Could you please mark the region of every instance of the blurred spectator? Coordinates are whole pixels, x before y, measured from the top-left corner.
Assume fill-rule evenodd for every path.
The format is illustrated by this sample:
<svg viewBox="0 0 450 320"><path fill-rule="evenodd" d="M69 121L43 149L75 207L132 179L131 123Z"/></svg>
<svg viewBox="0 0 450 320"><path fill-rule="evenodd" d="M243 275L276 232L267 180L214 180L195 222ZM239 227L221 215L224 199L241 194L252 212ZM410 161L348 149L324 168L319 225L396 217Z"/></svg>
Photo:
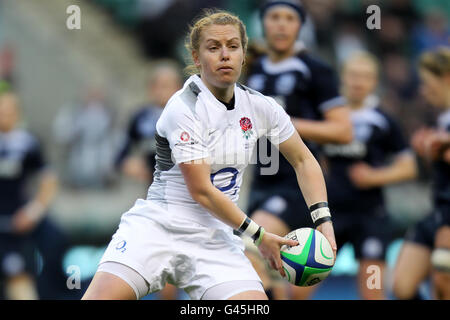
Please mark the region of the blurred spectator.
<svg viewBox="0 0 450 320"><path fill-rule="evenodd" d="M333 52L333 48L335 32L333 32L336 23L338 8L338 2L334 0L302 0L307 12L307 17L306 21L312 25L315 32L315 38L318 50L324 58L329 58L329 53Z"/></svg>
<svg viewBox="0 0 450 320"><path fill-rule="evenodd" d="M37 139L29 132L18 127L20 115L17 97L12 93L4 93L0 98L0 244L0 280L5 280L5 295L7 299L36 299L38 295L35 284L36 266L34 262L36 245L41 247L42 256L49 257L47 269L56 270L61 274L61 261L55 258L54 252L60 252L59 249L63 243L57 233L49 232L54 230L49 221L45 217L48 212L48 208L57 191L57 178L45 162L41 147ZM33 196L27 193L29 185L34 177L38 178L38 184ZM43 233L48 233L48 237L58 240L50 244L43 238L39 236ZM53 252L46 249L51 245ZM48 282L47 287L52 285Z"/></svg>
<svg viewBox="0 0 450 320"><path fill-rule="evenodd" d="M418 25L414 31L413 38L413 46L415 55L420 55L423 51L435 48L439 46L448 46L450 43L450 26L443 12L436 9L432 9L425 15L423 24Z"/></svg>
<svg viewBox="0 0 450 320"><path fill-rule="evenodd" d="M53 128L55 138L58 143L66 149L65 156L64 181L70 186L76 188L101 188L110 186L114 181L114 155L116 148L118 136L114 126L114 114L113 110L106 101L103 89L93 86L87 90L86 96L84 100L80 102L67 105L60 109L55 120Z"/></svg>
<svg viewBox="0 0 450 320"><path fill-rule="evenodd" d="M156 163L155 159L156 151L156 143L154 138L156 130L156 123L164 107L171 96L182 87L181 70L175 63L169 62L157 63L151 74L148 85L148 94L149 102L139 108L137 112L133 115L128 128L125 142L120 151L117 159L116 164L124 174L139 181L151 184L152 180L153 169Z"/></svg>
<svg viewBox="0 0 450 320"><path fill-rule="evenodd" d="M149 102L142 106L137 111L132 117L128 127L125 143L119 153L116 164L124 174L136 180L150 185L152 181L153 170L156 164L156 143L155 139L156 127L156 123L169 99L175 92L181 89L182 85L182 79L180 67L174 61L165 61L163 62L156 62L154 68L151 73L148 84L148 96ZM167 284L163 290L158 295L161 299L168 300L173 300L177 298L178 294L178 290L174 285Z"/></svg>
<svg viewBox="0 0 450 320"><path fill-rule="evenodd" d="M14 75L15 65L15 53L12 44L4 44L0 50L0 81L4 81L10 85L8 86L13 86L16 84Z"/></svg>
<svg viewBox="0 0 450 320"><path fill-rule="evenodd" d="M199 14L202 8L215 7L223 7L221 0L192 0L188 1L182 0L139 0L138 5L140 20L138 27L138 33L142 41L145 53L150 57L157 58L176 58L177 54L176 50L180 40L186 33L186 25L189 25L192 19Z"/></svg>
<svg viewBox="0 0 450 320"><path fill-rule="evenodd" d="M366 46L363 33L357 23L349 18L344 20L337 29L338 32L334 40L335 45L334 47L335 57L339 65L348 59L354 52L358 51L362 51L366 49Z"/></svg>

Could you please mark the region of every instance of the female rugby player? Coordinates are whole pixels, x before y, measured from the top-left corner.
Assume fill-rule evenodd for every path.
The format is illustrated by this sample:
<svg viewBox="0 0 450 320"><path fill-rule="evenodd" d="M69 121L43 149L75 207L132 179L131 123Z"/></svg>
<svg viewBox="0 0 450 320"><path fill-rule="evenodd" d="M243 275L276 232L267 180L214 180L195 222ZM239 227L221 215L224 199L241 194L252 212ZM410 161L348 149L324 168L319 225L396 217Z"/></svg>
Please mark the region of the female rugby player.
<svg viewBox="0 0 450 320"><path fill-rule="evenodd" d="M247 45L245 26L237 17L225 12L207 12L190 30L189 47L197 71L169 101L157 123L157 160L155 176L146 200L138 199L133 207L122 216L120 224L101 260L97 271L83 299L138 299L151 292L161 290L167 281L185 290L192 299L267 299L259 278L243 251L243 242L232 230L253 238L261 253L280 274L284 275L280 257L280 245L297 245L296 241L286 239L268 232L251 220L236 205L244 169L258 138L265 135L278 144L280 150L293 166L298 177L298 183L309 206L321 207L311 212L319 229L336 249L330 211L324 205L327 200L326 189L320 166L299 137L286 113L274 100L237 83L244 61Z"/></svg>
<svg viewBox="0 0 450 320"><path fill-rule="evenodd" d="M393 291L397 298L404 299L421 299L417 289L422 282L431 272L435 298L449 300L450 295L450 146L450 50L447 46L437 50L424 53L421 57L419 63L419 73L422 83L422 93L427 102L434 107L442 108L443 110L438 120L437 127L418 130L413 136L412 145L417 154L428 162L433 164L433 196L434 208L433 212L415 225L407 234L396 264Z"/></svg>
<svg viewBox="0 0 450 320"><path fill-rule="evenodd" d="M380 108L380 99L375 93L379 78L378 60L367 52L358 52L349 57L343 66L342 75L342 93L351 109L351 114L354 136L352 143L343 145L328 144L324 146L324 153L327 158L327 170L326 179L329 192L329 205L335 216L335 228L337 244L340 248L346 241L352 244L359 267L357 276L359 293L363 299L378 300L386 298L384 287L385 259L387 246L391 240L392 229L382 192L384 186L412 179L416 177L416 167L415 158L404 138L402 131L395 119ZM378 286L373 287L366 285L373 275L369 268L379 267L381 278Z"/></svg>

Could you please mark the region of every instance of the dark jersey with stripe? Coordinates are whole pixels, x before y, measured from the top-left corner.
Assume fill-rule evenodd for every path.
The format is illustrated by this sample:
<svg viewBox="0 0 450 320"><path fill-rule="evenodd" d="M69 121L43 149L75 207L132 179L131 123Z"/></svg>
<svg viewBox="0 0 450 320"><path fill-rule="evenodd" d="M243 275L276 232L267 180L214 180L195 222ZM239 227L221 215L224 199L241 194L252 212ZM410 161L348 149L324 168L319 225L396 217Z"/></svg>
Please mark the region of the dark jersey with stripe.
<svg viewBox="0 0 450 320"><path fill-rule="evenodd" d="M153 170L156 163L155 159L156 151L155 132L156 134L156 124L163 110L164 109L153 105L149 105L138 110L131 120L128 127L126 139L124 144L120 151L116 161L116 165L120 165L127 156L131 153L133 148L135 147L145 156L148 167Z"/></svg>
<svg viewBox="0 0 450 320"><path fill-rule="evenodd" d="M46 165L43 157L41 148L36 138L28 132L20 129L18 129L5 133L0 132L0 215L12 215L28 201L27 188L27 184L35 173L43 169Z"/></svg>
<svg viewBox="0 0 450 320"><path fill-rule="evenodd" d="M261 57L250 67L247 80L248 87L274 98L285 110L289 116L312 120L322 120L326 111L332 108L343 104L343 100L338 93L338 81L334 71L327 65L311 56L304 51L296 55L277 63L271 62L267 56ZM271 166L259 156L255 168L254 185L271 185L278 183L290 186L298 186L294 170L285 158L280 154L278 174L272 175L261 175L261 168ZM272 159L273 152L278 153L276 148L266 141L260 141L259 147L264 143L269 144L262 146L268 150L268 155ZM320 151L317 144L304 141L316 157ZM258 147L257 153L261 152Z"/></svg>
<svg viewBox="0 0 450 320"><path fill-rule="evenodd" d="M394 119L380 109L376 98L372 96L363 108L356 111L352 111L351 116L353 126L354 138L351 143L344 145L327 144L322 147L328 162L327 185L329 205L333 212L353 213L360 214L374 212L383 205L382 188L359 189L351 182L348 172L351 166L359 162L364 162L373 167L379 167L387 165L393 156L408 150L408 146L400 128Z"/></svg>
<svg viewBox="0 0 450 320"><path fill-rule="evenodd" d="M450 206L450 164L444 161L436 161L433 165L433 190L434 200L436 205L443 205ZM450 110L439 116L438 122L438 128L446 131L450 133Z"/></svg>

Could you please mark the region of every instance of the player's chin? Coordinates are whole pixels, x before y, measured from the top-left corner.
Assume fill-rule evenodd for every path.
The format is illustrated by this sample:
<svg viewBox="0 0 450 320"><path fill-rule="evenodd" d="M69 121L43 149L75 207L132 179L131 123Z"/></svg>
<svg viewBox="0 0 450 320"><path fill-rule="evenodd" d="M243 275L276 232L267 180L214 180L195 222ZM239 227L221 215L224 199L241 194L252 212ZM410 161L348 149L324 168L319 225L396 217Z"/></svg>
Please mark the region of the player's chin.
<svg viewBox="0 0 450 320"><path fill-rule="evenodd" d="M217 80L221 85L222 87L226 87L232 85L238 81L239 75L237 72L229 72L227 73L219 73L217 76Z"/></svg>
<svg viewBox="0 0 450 320"><path fill-rule="evenodd" d="M278 41L274 41L272 44L272 48L277 52L281 54L286 52L290 50L294 46L295 42L288 40L280 40Z"/></svg>

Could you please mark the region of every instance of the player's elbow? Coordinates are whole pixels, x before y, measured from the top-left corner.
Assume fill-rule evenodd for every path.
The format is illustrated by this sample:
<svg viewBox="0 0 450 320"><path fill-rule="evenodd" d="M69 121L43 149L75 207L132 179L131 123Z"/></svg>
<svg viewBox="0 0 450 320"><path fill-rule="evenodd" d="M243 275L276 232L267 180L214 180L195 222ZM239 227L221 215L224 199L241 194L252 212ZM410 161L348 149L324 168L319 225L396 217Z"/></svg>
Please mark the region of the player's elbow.
<svg viewBox="0 0 450 320"><path fill-rule="evenodd" d="M192 185L189 189L190 194L193 200L203 206L207 205L206 204L211 198L212 193L214 189L214 187L211 183L211 185L193 186Z"/></svg>

